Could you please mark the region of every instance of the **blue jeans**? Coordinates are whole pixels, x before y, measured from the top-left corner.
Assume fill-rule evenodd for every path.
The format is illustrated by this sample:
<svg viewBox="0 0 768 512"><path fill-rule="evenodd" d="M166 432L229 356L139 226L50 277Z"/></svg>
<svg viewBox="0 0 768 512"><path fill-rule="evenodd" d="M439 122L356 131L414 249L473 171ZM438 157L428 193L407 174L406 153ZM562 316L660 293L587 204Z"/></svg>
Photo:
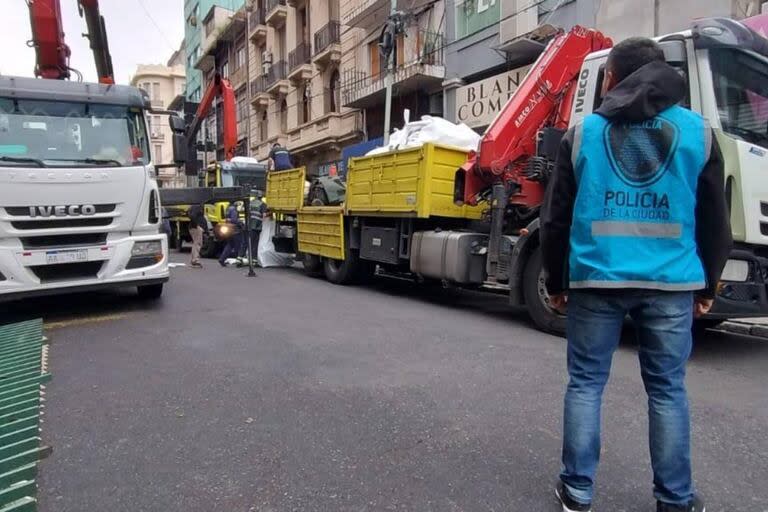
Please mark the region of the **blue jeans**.
<svg viewBox="0 0 768 512"><path fill-rule="evenodd" d="M233 235L227 242L219 258L219 263L224 264L227 258L236 258L240 256L240 252L242 243L242 233L238 232Z"/></svg>
<svg viewBox="0 0 768 512"><path fill-rule="evenodd" d="M691 473L689 409L685 384L685 372L692 345L692 327L693 296L691 292L661 292L630 289L619 293L591 291L571 291L568 304L567 334L568 340L567 361L570 380L566 391L564 414L563 470L560 477L575 501L591 503L594 490L594 480L600 454L601 403L603 390L609 376L613 352L618 346L625 316L630 315L636 325L642 378L648 396L649 440L654 482L654 494L657 500L671 504L688 504L693 498L693 486Z"/></svg>

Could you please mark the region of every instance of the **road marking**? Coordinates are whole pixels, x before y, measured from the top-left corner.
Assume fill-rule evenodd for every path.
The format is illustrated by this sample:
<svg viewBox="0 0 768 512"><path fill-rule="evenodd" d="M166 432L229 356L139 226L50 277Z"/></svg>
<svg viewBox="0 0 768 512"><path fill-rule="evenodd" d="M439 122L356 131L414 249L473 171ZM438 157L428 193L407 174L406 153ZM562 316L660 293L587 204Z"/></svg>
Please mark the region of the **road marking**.
<svg viewBox="0 0 768 512"><path fill-rule="evenodd" d="M91 316L90 317L74 318L65 320L49 322L44 322L44 330L54 330L69 327L86 325L106 322L124 319L128 315L124 314L107 314L109 315Z"/></svg>

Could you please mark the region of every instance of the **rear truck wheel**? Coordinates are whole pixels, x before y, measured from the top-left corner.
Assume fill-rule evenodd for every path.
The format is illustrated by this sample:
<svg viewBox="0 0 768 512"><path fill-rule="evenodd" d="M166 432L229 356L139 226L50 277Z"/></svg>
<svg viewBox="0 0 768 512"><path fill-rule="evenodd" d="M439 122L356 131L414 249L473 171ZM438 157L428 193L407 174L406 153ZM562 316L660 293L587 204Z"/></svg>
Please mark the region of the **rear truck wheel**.
<svg viewBox="0 0 768 512"><path fill-rule="evenodd" d="M335 284L343 285L353 283L359 277L360 265L359 257L357 251L353 251L347 248L346 253L346 258L343 260L336 260L328 258L324 258L323 263L324 272L327 280Z"/></svg>
<svg viewBox="0 0 768 512"><path fill-rule="evenodd" d="M540 247L537 247L530 256L525 268L523 278L523 293L527 309L536 326L543 331L564 336L566 328L566 316L560 314L550 307L548 294L546 290L544 274L542 263L542 255Z"/></svg>
<svg viewBox="0 0 768 512"><path fill-rule="evenodd" d="M157 284L138 286L137 289L139 298L146 300L156 300L160 298L162 294L163 290L163 283Z"/></svg>

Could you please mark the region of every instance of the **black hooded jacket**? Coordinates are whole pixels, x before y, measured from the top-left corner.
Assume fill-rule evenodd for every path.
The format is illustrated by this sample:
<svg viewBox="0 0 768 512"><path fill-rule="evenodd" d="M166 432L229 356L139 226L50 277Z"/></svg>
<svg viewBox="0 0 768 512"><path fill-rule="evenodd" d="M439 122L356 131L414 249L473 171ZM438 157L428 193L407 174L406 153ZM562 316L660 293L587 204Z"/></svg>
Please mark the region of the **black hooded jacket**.
<svg viewBox="0 0 768 512"><path fill-rule="evenodd" d="M550 294L560 293L568 289L568 271L567 266L571 225L577 189L572 160L574 130L570 129L562 141L555 169L551 178L542 208L540 238L543 255L543 264L547 277L546 286ZM713 143L709 159L700 175L697 188L696 225L696 241L707 279L707 288L699 292L701 296L712 298L731 249L732 241L728 210L724 189L724 172L721 152L713 133ZM686 84L683 78L670 66L662 62L654 62L645 66L629 76L608 93L596 113L612 120L616 119L637 122L652 118L682 100L686 93Z"/></svg>

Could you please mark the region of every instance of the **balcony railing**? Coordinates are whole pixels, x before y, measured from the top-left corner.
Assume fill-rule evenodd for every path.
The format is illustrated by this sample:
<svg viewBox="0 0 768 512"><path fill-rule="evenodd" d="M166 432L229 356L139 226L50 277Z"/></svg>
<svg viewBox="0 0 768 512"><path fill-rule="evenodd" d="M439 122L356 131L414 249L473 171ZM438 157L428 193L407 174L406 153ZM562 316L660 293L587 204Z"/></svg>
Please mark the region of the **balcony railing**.
<svg viewBox="0 0 768 512"><path fill-rule="evenodd" d="M251 81L250 85L251 89L251 96L255 96L266 91L266 76L260 76Z"/></svg>
<svg viewBox="0 0 768 512"><path fill-rule="evenodd" d="M279 6L286 6L286 0L267 0L266 5L266 12L268 13Z"/></svg>
<svg viewBox="0 0 768 512"><path fill-rule="evenodd" d="M330 21L330 22L317 31L314 36L315 54L316 55L327 49L330 45L340 43L340 25L339 21Z"/></svg>
<svg viewBox="0 0 768 512"><path fill-rule="evenodd" d="M282 80L287 79L287 63L283 60L273 63L268 72L265 76L266 80L266 87L268 88L275 84L278 81Z"/></svg>
<svg viewBox="0 0 768 512"><path fill-rule="evenodd" d="M265 25L265 11L258 7L254 7L254 8L250 15L250 26L251 28L255 27L259 25Z"/></svg>
<svg viewBox="0 0 768 512"><path fill-rule="evenodd" d="M309 63L311 58L311 49L309 44L305 43L300 43L294 50L290 52L288 58L289 70L291 71L303 64Z"/></svg>

